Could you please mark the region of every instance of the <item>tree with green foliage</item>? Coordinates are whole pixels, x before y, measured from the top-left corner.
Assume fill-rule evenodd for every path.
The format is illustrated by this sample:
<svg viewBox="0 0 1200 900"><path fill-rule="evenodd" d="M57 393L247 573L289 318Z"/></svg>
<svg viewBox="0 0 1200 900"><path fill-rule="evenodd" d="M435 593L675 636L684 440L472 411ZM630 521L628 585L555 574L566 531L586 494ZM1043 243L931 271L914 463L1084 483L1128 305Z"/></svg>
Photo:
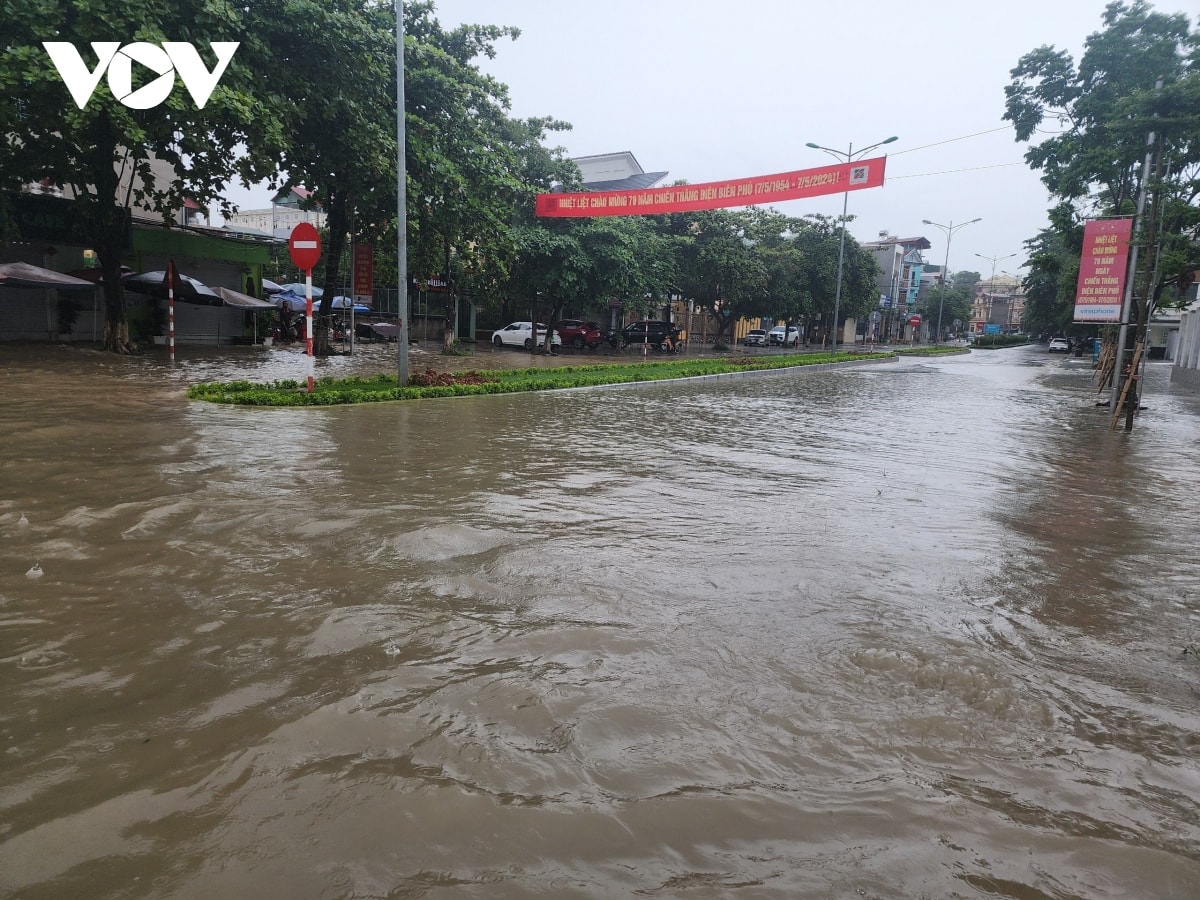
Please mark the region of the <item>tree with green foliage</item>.
<svg viewBox="0 0 1200 900"><path fill-rule="evenodd" d="M549 228L537 223L517 226L512 231L516 246L516 257L508 283L509 295L514 298L516 308L523 312L528 309L530 320L536 323L548 317L541 317L541 310L549 311L545 349L549 349L552 338L552 327L564 305L585 296L591 268L590 261L575 232L575 223L555 223ZM530 350L536 349L536 332Z"/></svg>
<svg viewBox="0 0 1200 900"><path fill-rule="evenodd" d="M873 255L866 251L847 233L843 250L842 219L810 213L802 218L803 227L797 231L796 238L803 250L810 301L806 307L811 321L821 321L827 336L835 326L832 322L836 305L839 320L865 317L875 308L878 296L877 283L879 269ZM838 295L839 286L838 258L842 253L840 301ZM848 215L847 223L854 218Z"/></svg>
<svg viewBox="0 0 1200 900"><path fill-rule="evenodd" d="M758 298L754 315L777 321L781 320L794 329L807 317L812 305L810 277L802 244L808 223L768 209L752 208L751 215L754 251L761 261L763 272L763 291Z"/></svg>
<svg viewBox="0 0 1200 900"><path fill-rule="evenodd" d="M745 210L718 210L671 215L666 227L676 260L676 285L685 296L695 300L697 308L707 313L716 322L718 339L726 335L735 321L754 312L759 307L766 288L766 272L761 258L755 253L752 234L753 214Z"/></svg>
<svg viewBox="0 0 1200 900"><path fill-rule="evenodd" d="M655 308L666 304L678 275L670 241L645 217L608 217L591 220L580 230L579 239L590 261L590 277L582 307L599 314L613 300L620 300L626 312L646 316Z"/></svg>
<svg viewBox="0 0 1200 900"><path fill-rule="evenodd" d="M276 160L281 187L303 186L326 213L326 234L323 240L321 298L314 329L314 353L324 356L331 352L328 325L348 237L357 232L369 240L395 212L396 166L396 78L395 19L391 6L381 6L373 0L257 0L248 7L251 26L263 42L264 54L259 60L264 75L259 95L288 129L254 145L253 153Z"/></svg>
<svg viewBox="0 0 1200 900"><path fill-rule="evenodd" d="M478 228L473 228L453 247L450 259L452 282L465 289L481 302L526 305L527 290L542 291L546 285L527 287L533 273L529 265L514 273L520 248L525 246L530 252L557 255L563 248L550 252L558 236L575 234L566 223L550 224L534 217L535 194L555 189L578 190L580 180L579 169L566 157L564 148L546 146L549 134L570 129L567 123L549 117L536 117L524 120L508 118L500 123L503 149L512 172L496 182L495 212ZM554 292L565 299L576 292Z"/></svg>
<svg viewBox="0 0 1200 900"><path fill-rule="evenodd" d="M1050 211L1050 225L1025 243L1028 253L1029 273L1024 280L1025 300L1024 329L1032 335L1069 333L1074 313L1074 299L1079 268L1079 255L1082 244L1083 224L1068 204L1061 204Z"/></svg>
<svg viewBox="0 0 1200 900"><path fill-rule="evenodd" d="M947 284L940 281L930 289L923 291L915 308L921 315L931 334L936 331L940 317L943 332L951 331L952 323L957 319L961 323L969 321L974 293L974 286L978 281L978 273L953 273ZM967 276L960 284L959 275ZM942 335L938 335L938 340L942 340Z"/></svg>
<svg viewBox="0 0 1200 900"><path fill-rule="evenodd" d="M95 250L102 270L105 299L104 348L123 353L132 351L119 270L133 201L171 220L189 198L204 206L220 202L224 186L235 173L238 147L277 132L280 124L257 98L260 89L259 46L242 7L209 0L132 0L116 3L105 0L45 0L35 3L12 3L4 5L4 55L0 70L0 195L40 181L61 189L76 202L73 213L82 238ZM158 44L167 41L191 41L210 72L218 63L207 42L234 41L241 43L203 107L178 84L162 104L148 109L129 109L114 94L103 76L82 109L76 104L42 44L48 41L73 43L90 71L100 64L89 43L119 41ZM172 178L156 181L151 166L155 160L170 166ZM135 67L133 89L144 86ZM256 170L253 160L242 160L246 171Z"/></svg>
<svg viewBox="0 0 1200 900"><path fill-rule="evenodd" d="M1006 119L1012 122L1017 140L1029 140L1053 126L1051 135L1030 146L1025 156L1055 199L1052 230L1030 240L1032 324L1062 322L1062 313L1073 301L1084 219L1135 214L1141 194L1147 197L1145 214L1133 239L1142 247L1139 272L1129 274L1135 281L1135 322L1144 330L1153 302L1171 285L1179 286L1200 263L1200 248L1194 238L1200 222L1200 142L1195 125L1200 119L1200 34L1192 30L1187 15L1157 13L1143 0L1108 3L1102 18L1104 29L1088 36L1078 67L1068 53L1046 45L1023 56L1011 73L1014 79L1006 89Z"/></svg>

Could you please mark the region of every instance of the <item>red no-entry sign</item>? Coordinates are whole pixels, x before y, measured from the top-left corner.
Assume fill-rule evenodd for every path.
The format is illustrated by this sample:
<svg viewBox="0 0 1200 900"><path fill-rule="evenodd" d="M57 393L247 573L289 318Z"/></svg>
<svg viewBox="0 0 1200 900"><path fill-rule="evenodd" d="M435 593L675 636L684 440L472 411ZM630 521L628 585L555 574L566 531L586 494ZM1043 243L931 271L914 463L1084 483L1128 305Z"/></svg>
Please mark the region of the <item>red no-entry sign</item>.
<svg viewBox="0 0 1200 900"><path fill-rule="evenodd" d="M289 253L294 264L300 269L306 271L311 271L318 261L321 253L321 244L319 234L315 226L306 222L301 222L294 227L289 238Z"/></svg>
<svg viewBox="0 0 1200 900"><path fill-rule="evenodd" d="M918 327L921 323L921 315L911 315L908 320L908 324L912 327Z"/></svg>

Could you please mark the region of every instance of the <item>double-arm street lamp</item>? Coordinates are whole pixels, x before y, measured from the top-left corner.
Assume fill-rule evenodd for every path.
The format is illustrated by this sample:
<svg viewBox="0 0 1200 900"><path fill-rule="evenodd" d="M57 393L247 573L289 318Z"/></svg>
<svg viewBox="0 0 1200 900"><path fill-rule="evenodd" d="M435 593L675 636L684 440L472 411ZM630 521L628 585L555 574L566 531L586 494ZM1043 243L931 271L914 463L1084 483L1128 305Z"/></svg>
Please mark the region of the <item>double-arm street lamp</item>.
<svg viewBox="0 0 1200 900"><path fill-rule="evenodd" d="M988 288L990 293L994 294L994 279L998 261L1004 260L1018 255L1017 253L1013 253L1005 255L993 257L978 253L973 254L992 263L992 268ZM989 296L988 309L988 318L990 319L991 315L993 299Z"/></svg>
<svg viewBox="0 0 1200 900"><path fill-rule="evenodd" d="M840 298L842 287L842 279L846 230L846 219L848 204L848 191L845 190L841 227L835 294L835 303L831 336L831 357L836 356L837 348L837 330L840 307ZM898 136L892 136L858 151L852 150L854 145L850 144L847 151L836 150L810 142L806 144L807 147L821 150L830 154L841 161L848 163L860 159L868 152L880 146L897 141Z"/></svg>
<svg viewBox="0 0 1200 900"><path fill-rule="evenodd" d="M939 308L937 324L937 330L934 337L934 344L940 343L942 315L946 285L948 275L948 265L950 245L954 232L968 225L978 223L982 218L977 218L972 220L955 225L952 221L949 225L944 225L928 220L922 220L923 224L930 225L937 227L945 232L947 239L944 264L942 273L941 288L939 299Z"/></svg>

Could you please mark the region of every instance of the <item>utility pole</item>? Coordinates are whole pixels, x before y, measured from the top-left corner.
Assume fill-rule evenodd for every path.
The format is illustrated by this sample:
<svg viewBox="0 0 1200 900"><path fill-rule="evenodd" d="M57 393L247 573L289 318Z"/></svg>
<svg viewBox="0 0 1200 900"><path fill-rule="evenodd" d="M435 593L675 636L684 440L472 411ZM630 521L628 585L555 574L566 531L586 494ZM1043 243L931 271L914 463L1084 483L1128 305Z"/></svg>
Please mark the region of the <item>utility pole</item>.
<svg viewBox="0 0 1200 900"><path fill-rule="evenodd" d="M1114 358L1113 379L1109 407L1114 423L1119 415L1118 406L1127 378L1135 377L1137 373L1125 371L1131 360L1127 361L1128 334L1134 303L1134 286L1137 275L1141 230L1144 226L1144 215L1147 193L1147 189L1157 136L1155 130L1147 134L1145 154L1133 228L1135 239L1131 241L1116 353ZM1126 418L1126 432L1132 431L1132 418L1140 403L1140 393L1135 386L1127 393L1132 396L1132 404ZM1161 89L1164 81L1160 77L1155 84L1156 98ZM1148 301L1144 293L1142 299L1143 307ZM1144 287L1149 288L1148 277ZM1143 317L1139 314L1139 323Z"/></svg>
<svg viewBox="0 0 1200 900"><path fill-rule="evenodd" d="M405 103L404 50L405 34L403 18L404 10L403 0L396 0L395 7L397 42L397 124L398 166L397 187L398 279L399 283L397 340L398 344L398 385L402 387L408 384L409 367L408 352L408 302L406 176L406 111Z"/></svg>

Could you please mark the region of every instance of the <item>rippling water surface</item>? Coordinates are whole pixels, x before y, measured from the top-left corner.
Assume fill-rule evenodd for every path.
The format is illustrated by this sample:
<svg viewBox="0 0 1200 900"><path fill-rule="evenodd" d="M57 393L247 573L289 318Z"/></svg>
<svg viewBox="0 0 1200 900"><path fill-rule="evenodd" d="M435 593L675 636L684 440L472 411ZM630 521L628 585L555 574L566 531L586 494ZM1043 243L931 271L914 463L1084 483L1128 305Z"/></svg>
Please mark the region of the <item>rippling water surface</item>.
<svg viewBox="0 0 1200 900"><path fill-rule="evenodd" d="M1038 348L755 378L319 410L238 410L188 402L181 390L194 379L297 375L296 355L195 357L179 367L47 347L0 353L0 895L24 898L745 897L1193 898L1200 895L1200 561L1200 496L1195 489L1200 403L1151 368L1147 406L1132 435L1108 432L1083 360L1050 358Z"/></svg>

